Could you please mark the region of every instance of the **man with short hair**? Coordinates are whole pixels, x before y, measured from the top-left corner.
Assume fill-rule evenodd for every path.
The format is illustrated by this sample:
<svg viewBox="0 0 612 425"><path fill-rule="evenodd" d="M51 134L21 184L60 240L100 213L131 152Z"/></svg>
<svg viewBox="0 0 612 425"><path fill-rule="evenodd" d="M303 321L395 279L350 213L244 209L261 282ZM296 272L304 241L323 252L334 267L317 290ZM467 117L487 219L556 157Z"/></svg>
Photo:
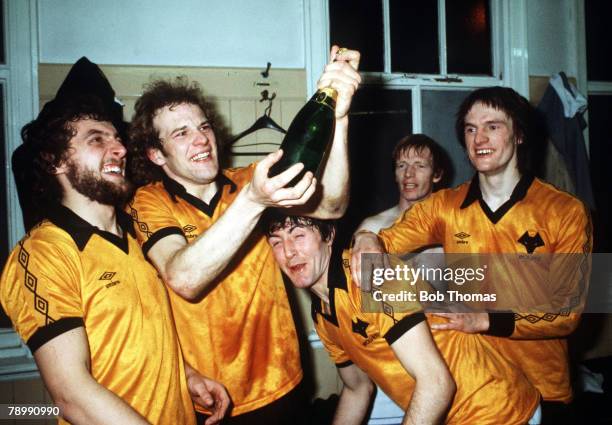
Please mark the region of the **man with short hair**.
<svg viewBox="0 0 612 425"><path fill-rule="evenodd" d="M541 288L531 288L520 279L514 279L508 287L519 293L536 289L546 292L551 300L569 294L581 297L588 278L586 263L592 248L592 230L588 212L581 201L530 175L527 166L527 147L532 143L533 111L527 100L510 88L490 87L475 90L464 100L457 115L456 127L457 135L477 173L473 180L453 189L439 191L424 201L415 205L392 228L383 230L377 235L366 232L356 233L352 262L354 280L359 283L362 253L405 253L432 244L442 244L446 253L521 253L525 256L542 253L574 255L554 257L553 271L564 271L563 279L550 282L542 275ZM537 387L546 402L569 403L572 398L566 337L576 328L580 314L571 308L567 310L525 314L518 312L502 313L446 314L448 322L434 325L433 329L450 329L486 334L500 352L522 369L531 382ZM543 404L543 416L546 421L547 403Z"/></svg>
<svg viewBox="0 0 612 425"><path fill-rule="evenodd" d="M220 423L230 401L223 386L202 376L184 364L167 293L155 270L145 259L135 238L132 220L120 208L132 194L131 186L124 176L126 150L103 104L96 98L88 96L57 100L48 103L38 117L22 129L22 138L32 156L34 198L42 200L36 205L44 205L46 219L33 228L13 251L4 269L0 291L0 300L17 331L32 351L46 387L54 401L61 409L62 423L85 424L195 424L193 401L207 405L215 415L208 424Z"/></svg>
<svg viewBox="0 0 612 425"><path fill-rule="evenodd" d="M299 163L276 176L268 177L269 168L280 159L282 151L274 152L259 162L243 168L219 170L219 154L212 116L199 88L183 80L154 82L137 102L131 128L132 175L145 185L138 190L128 210L138 223L138 236L145 254L155 266L171 291L171 302L185 356L195 369L222 382L228 389L233 401L231 423L294 423L300 419L300 395L298 389L302 376L296 332L282 278L263 235L253 229L266 207L301 207L307 214L327 218L339 217L346 210L348 177L347 144L348 109L360 79L357 69L360 53L333 46L330 60L318 83L318 88L331 87L337 90L335 137L321 179L320 196L308 203L318 184L309 171L294 187L285 187L304 167ZM196 407L203 415L206 409Z"/></svg>
<svg viewBox="0 0 612 425"><path fill-rule="evenodd" d="M344 383L334 421L335 425L361 424L367 413L374 381L406 412L403 423L504 424L525 424L538 407L539 395L520 372L506 361L482 336L451 331L430 333L426 319L417 303L406 305L407 309L384 309L384 313L366 312L363 308L363 295L356 286L350 283L349 250L343 253L342 258L331 249L336 230L331 223L305 217L270 214L264 225L275 259L296 288L310 289L313 295L312 312L316 330L335 364ZM440 321L435 317L427 317L432 324ZM456 383L456 393L453 398L454 386L452 377Z"/></svg>
<svg viewBox="0 0 612 425"><path fill-rule="evenodd" d="M403 137L396 145L393 151L392 156L394 167L395 180L398 188L399 196L398 204L373 216L367 218L359 225L359 230L364 229L376 232L383 228L390 227L399 217L402 213L416 203L428 197L440 184L447 173L447 165L446 156L441 147L431 138L423 134L414 134Z"/></svg>
<svg viewBox="0 0 612 425"><path fill-rule="evenodd" d="M395 181L397 185L399 197L398 204L373 216L365 218L359 226L358 230L368 230L377 234L381 229L389 227L409 208L417 202L427 198L431 193L441 185L443 177L446 181L449 166L445 152L434 140L423 134L413 134L404 137L398 141L392 153L394 167ZM402 414L398 406L388 402L388 398L384 392L378 390L373 407L373 415L388 417L396 417ZM439 247L433 247L424 250L425 255L423 261L433 262L440 259L441 255L428 255L432 254L442 254L443 250Z"/></svg>

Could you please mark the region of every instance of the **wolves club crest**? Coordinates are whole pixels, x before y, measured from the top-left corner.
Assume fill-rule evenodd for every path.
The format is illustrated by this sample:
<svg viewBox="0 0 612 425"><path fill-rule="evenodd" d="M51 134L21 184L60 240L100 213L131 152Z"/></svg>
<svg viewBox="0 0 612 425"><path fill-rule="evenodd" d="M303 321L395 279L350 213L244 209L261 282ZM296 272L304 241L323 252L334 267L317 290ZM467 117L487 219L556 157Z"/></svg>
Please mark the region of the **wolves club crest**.
<svg viewBox="0 0 612 425"><path fill-rule="evenodd" d="M537 248L545 245L543 240L538 232L534 232L526 231L517 241L526 247L527 253L532 254L535 250Z"/></svg>
<svg viewBox="0 0 612 425"><path fill-rule="evenodd" d="M366 332L367 328L369 325L369 323L365 322L360 319L356 319L358 320L352 322L352 331L364 337L365 338L367 338L367 334Z"/></svg>

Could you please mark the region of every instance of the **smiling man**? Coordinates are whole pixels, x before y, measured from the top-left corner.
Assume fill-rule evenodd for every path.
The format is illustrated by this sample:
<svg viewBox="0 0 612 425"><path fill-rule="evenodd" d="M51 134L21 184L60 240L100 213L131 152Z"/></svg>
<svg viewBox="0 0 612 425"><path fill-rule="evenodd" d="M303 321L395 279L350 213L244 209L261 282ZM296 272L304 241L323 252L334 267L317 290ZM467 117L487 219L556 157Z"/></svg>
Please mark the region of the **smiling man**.
<svg viewBox="0 0 612 425"><path fill-rule="evenodd" d="M361 79L358 73L359 53L334 46L331 51L330 60L319 80L318 87L334 87L338 92L335 112L336 124L335 135L319 187L320 195L314 203L309 201L318 185L310 171L293 187L285 187L304 167L299 163L276 176L268 177L269 168L280 159L282 152L278 151L247 167L221 170L219 166L219 153L212 115L199 87L183 79L154 82L137 102L130 132L130 150L133 155L132 173L144 186L138 190L128 210L138 223L138 236L145 254L155 266L170 289L173 312L186 358L197 370L222 382L228 389L234 403L229 424L294 424L301 419L302 396L298 385L302 378L297 336L282 278L264 237L255 227L265 208L301 206L310 215L325 218L339 217L346 210L348 186L347 136L349 106ZM199 406L200 419L207 414L205 407Z"/></svg>
<svg viewBox="0 0 612 425"><path fill-rule="evenodd" d="M22 128L22 136L31 156L33 198L45 209L46 219L32 229L13 251L4 269L0 289L0 300L16 329L33 353L45 385L54 401L61 409L62 423L83 424L195 424L193 401L206 404L216 413L210 424L220 421L228 407L229 399L223 386L200 375L184 364L167 293L153 268L144 258L135 237L132 219L120 209L132 193L131 184L125 179L126 150L103 104L95 97L78 97L47 103L38 118Z"/></svg>
<svg viewBox="0 0 612 425"><path fill-rule="evenodd" d="M560 281L543 281L535 283L551 298L576 290L588 282L588 274L582 273L584 264L566 264L571 260L586 261L592 249L592 230L588 212L581 201L530 175L527 165L527 147L533 142L532 109L527 100L510 88L491 87L475 90L463 102L457 114L456 129L457 135L477 173L473 180L453 189L439 191L411 209L392 227L381 231L379 235L363 231L356 234L352 263L354 280L360 280L361 254L387 252L401 254L432 244L442 244L446 253L472 253L575 254L575 256L556 256L556 272L564 271ZM564 413L552 418L555 410L563 411L572 398L568 358L567 337L578 324L579 314L575 312L550 311L536 314L506 313L446 314L447 323L440 323L431 327L442 330L449 329L486 334L500 352L520 368L541 393L544 400L543 417L545 422L572 421L572 417ZM517 292L529 293L529 286L534 284L515 279L507 284Z"/></svg>
<svg viewBox="0 0 612 425"><path fill-rule="evenodd" d="M359 230L364 229L376 232L383 228L390 227L401 214L417 202L427 198L441 181L446 172L446 157L440 146L431 138L423 134L414 134L402 138L395 147L392 155L394 166L395 181L398 187L399 197L398 204L373 216L367 218L359 225Z"/></svg>
<svg viewBox="0 0 612 425"><path fill-rule="evenodd" d="M402 424L525 424L537 408L539 396L520 371L513 367L482 335L471 335L459 332L434 331L432 336L427 323L440 323L439 317L425 317L417 303L403 310L386 308L384 313L363 312L362 293L350 281L349 252L345 251L342 255L331 250L336 228L331 223L306 217L269 214L264 224L275 259L296 288L308 289L313 293L312 312L315 328L338 371L344 384L333 424L346 425L363 423L368 411L374 381L405 412ZM456 383L456 392L453 397L453 381L449 375L449 370Z"/></svg>
<svg viewBox="0 0 612 425"><path fill-rule="evenodd" d="M406 136L399 140L394 149L392 155L395 179L398 190L398 204L373 216L366 218L359 226L358 230L368 230L376 233L383 229L391 226L405 211L416 203L430 196L433 191L442 181L448 171L447 156L440 146L431 138L423 134L414 134ZM373 414L377 417L398 417L403 414L400 408L391 402L384 392L379 390L376 394L373 406ZM427 254L440 254L444 251L439 247L432 247L423 251ZM437 256L427 256L431 260Z"/></svg>

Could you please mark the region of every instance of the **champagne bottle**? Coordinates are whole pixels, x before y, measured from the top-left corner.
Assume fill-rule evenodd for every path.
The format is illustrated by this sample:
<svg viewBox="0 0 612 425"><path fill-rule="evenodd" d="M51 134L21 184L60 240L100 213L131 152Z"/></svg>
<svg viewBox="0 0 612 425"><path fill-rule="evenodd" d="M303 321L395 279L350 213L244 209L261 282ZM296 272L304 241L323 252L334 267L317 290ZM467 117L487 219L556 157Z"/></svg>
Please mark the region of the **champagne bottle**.
<svg viewBox="0 0 612 425"><path fill-rule="evenodd" d="M294 164L300 162L305 166L301 173L292 180L287 186L293 186L300 180L307 171L311 171L318 177L322 170L321 165L327 157L335 131L335 110L337 91L332 88L323 88L318 90L296 115L289 128L281 144L283 154L280 160L271 167L269 175L274 176L284 171Z"/></svg>

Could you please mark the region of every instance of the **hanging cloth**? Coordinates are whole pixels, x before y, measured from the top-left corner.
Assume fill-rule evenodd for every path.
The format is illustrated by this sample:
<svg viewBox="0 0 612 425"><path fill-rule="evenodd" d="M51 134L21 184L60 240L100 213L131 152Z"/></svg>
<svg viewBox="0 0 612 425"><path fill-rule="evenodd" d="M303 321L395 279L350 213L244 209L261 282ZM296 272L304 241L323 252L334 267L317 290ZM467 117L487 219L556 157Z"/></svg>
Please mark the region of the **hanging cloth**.
<svg viewBox="0 0 612 425"><path fill-rule="evenodd" d="M586 124L583 115L587 106L587 101L568 80L566 74L561 72L552 77L537 110L542 112L545 117L549 136L556 149L563 158L575 188L575 193L590 209L595 210L595 203L591 183L589 163L583 134Z"/></svg>

